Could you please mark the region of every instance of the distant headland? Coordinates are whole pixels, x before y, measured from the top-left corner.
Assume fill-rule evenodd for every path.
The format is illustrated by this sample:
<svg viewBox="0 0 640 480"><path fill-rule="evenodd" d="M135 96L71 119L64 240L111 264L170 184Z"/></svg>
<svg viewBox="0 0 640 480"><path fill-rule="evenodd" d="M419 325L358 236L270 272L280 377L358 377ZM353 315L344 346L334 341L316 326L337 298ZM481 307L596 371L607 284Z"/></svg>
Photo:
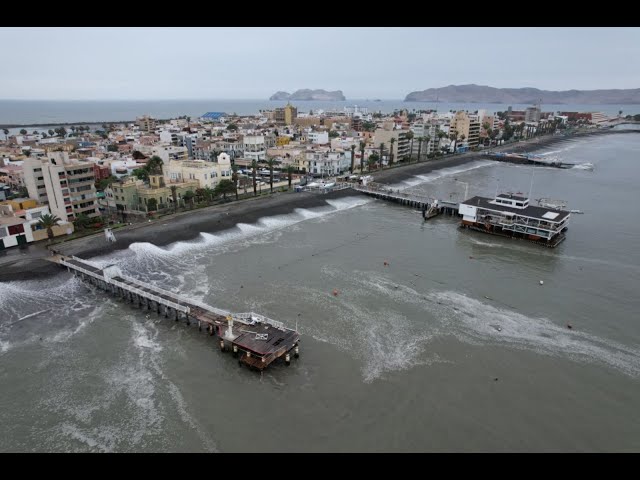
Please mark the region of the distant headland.
<svg viewBox="0 0 640 480"><path fill-rule="evenodd" d="M328 91L320 89L310 90L312 89L300 89L291 94L283 91L277 92L268 99L271 100L285 100L308 101L345 101L346 99L341 90L335 91Z"/></svg>
<svg viewBox="0 0 640 480"><path fill-rule="evenodd" d="M451 85L440 88L432 88L421 91L415 91L410 93L405 97L405 101L437 101L451 103L488 103L511 104L532 104L541 101L546 104L618 104L622 105L633 104L640 104L640 88L636 89L581 90L554 91L540 90L536 88L497 88L472 84L466 85Z"/></svg>

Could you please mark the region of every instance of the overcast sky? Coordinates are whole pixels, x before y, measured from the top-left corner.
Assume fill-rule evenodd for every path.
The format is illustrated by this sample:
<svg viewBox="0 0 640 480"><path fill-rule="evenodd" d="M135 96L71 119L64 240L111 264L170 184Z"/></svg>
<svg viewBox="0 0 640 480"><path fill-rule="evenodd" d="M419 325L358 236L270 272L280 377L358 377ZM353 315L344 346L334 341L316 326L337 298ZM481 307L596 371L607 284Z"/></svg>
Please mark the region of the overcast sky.
<svg viewBox="0 0 640 480"><path fill-rule="evenodd" d="M278 90L292 92L301 88L342 90L347 99L401 99L409 92L428 88L472 83L497 87L533 87L550 90L621 88L640 88L640 28L319 28L0 28L0 99L265 99Z"/></svg>

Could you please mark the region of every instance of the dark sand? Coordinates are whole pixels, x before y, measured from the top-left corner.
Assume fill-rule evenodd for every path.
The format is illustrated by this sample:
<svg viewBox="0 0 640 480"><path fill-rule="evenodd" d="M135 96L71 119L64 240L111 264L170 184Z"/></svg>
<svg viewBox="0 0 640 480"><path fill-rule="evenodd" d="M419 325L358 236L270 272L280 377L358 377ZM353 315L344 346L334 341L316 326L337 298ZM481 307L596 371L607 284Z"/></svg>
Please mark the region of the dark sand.
<svg viewBox="0 0 640 480"><path fill-rule="evenodd" d="M87 258L106 254L114 250L125 249L135 242L150 242L161 247L179 241L193 240L202 232L213 233L231 228L238 223L253 223L262 217L291 213L296 208L310 208L327 205L325 200L360 194L350 189L327 194L307 193L277 193L272 196L254 198L219 206L214 206L165 217L147 224L137 224L114 231L118 242L109 245L102 233L63 243L52 247L60 253ZM26 250L6 252L4 257L0 257L0 281L23 280L38 278L60 272L60 267L44 259L50 255L44 243L32 244ZM437 169L459 166L469 162L483 158L482 153L473 152L396 167L372 174L376 183L395 184L419 174L424 174ZM599 133L617 133L612 131L605 131L567 136L553 136L538 138L493 148L492 151L502 151L532 152L559 142Z"/></svg>

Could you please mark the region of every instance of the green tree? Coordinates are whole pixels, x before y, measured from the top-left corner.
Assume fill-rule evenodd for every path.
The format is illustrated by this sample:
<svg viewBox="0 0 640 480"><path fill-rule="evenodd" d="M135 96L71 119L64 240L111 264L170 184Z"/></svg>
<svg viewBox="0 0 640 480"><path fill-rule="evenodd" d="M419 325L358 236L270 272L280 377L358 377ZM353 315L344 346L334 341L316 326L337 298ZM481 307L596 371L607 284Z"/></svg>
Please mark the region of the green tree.
<svg viewBox="0 0 640 480"><path fill-rule="evenodd" d="M367 160L368 169L369 173L371 171L373 166L374 166L378 163L379 159L379 154L378 156L377 152L372 152Z"/></svg>
<svg viewBox="0 0 640 480"><path fill-rule="evenodd" d="M157 209L157 200L154 198L150 198L147 202L147 211L156 211Z"/></svg>
<svg viewBox="0 0 640 480"><path fill-rule="evenodd" d="M91 221L91 219L86 215L82 213L80 213L76 218L73 223L76 228L81 230L87 228Z"/></svg>
<svg viewBox="0 0 640 480"><path fill-rule="evenodd" d="M360 149L361 156L360 163L360 172L363 173L364 171L364 167L365 149L366 145L364 141L361 141L359 145Z"/></svg>
<svg viewBox="0 0 640 480"><path fill-rule="evenodd" d="M162 173L163 161L159 156L153 155L148 161L144 167L150 175L161 175Z"/></svg>
<svg viewBox="0 0 640 480"><path fill-rule="evenodd" d="M417 137L418 143L418 147L417 162L420 162L420 158L421 154L422 144L424 141L424 137L420 136L421 137Z"/></svg>
<svg viewBox="0 0 640 480"><path fill-rule="evenodd" d="M414 133L410 130L406 133L406 137L409 141L410 139L410 144L409 163L413 154L413 149Z"/></svg>
<svg viewBox="0 0 640 480"><path fill-rule="evenodd" d="M293 165L288 165L286 168L286 170L288 178L288 187L290 191L292 184L292 176L295 169L294 169Z"/></svg>
<svg viewBox="0 0 640 480"><path fill-rule="evenodd" d="M107 151L112 152L118 152L118 146L115 144L111 144L107 146Z"/></svg>
<svg viewBox="0 0 640 480"><path fill-rule="evenodd" d="M54 239L54 234L52 228L61 220L55 215L45 214L40 217L38 224L47 230L47 235L50 243Z"/></svg>
<svg viewBox="0 0 640 480"><path fill-rule="evenodd" d="M136 176L137 178L146 182L149 180L149 175L147 170L143 167L144 168L140 168L133 170L132 175Z"/></svg>
<svg viewBox="0 0 640 480"><path fill-rule="evenodd" d="M202 189L203 191L204 198L205 198L208 204L209 204L215 195L215 190L210 188L211 187L207 186Z"/></svg>
<svg viewBox="0 0 640 480"><path fill-rule="evenodd" d="M42 135L43 139L46 139L48 137L47 133L44 133L43 131Z"/></svg>
<svg viewBox="0 0 640 480"><path fill-rule="evenodd" d="M22 135L26 135L27 134L27 130L25 129L21 129L19 133Z"/></svg>
<svg viewBox="0 0 640 480"><path fill-rule="evenodd" d="M34 134L32 135L37 135L40 133L36 130L35 129L32 133Z"/></svg>
<svg viewBox="0 0 640 480"><path fill-rule="evenodd" d="M184 195L183 197L184 201L189 203L191 209L193 209L193 203L195 195L193 191L192 190L188 190Z"/></svg>
<svg viewBox="0 0 640 480"><path fill-rule="evenodd" d="M457 133L455 130L450 133L449 138L454 142L454 146L453 150L455 154L456 151L457 142L458 136L457 138Z"/></svg>
<svg viewBox="0 0 640 480"><path fill-rule="evenodd" d="M29 149L25 150L22 151L22 152L25 156L30 157L31 155L31 150Z"/></svg>
<svg viewBox="0 0 640 480"><path fill-rule="evenodd" d="M53 131L55 130L49 129L48 132L49 136L53 136L55 132Z"/></svg>
<svg viewBox="0 0 640 480"><path fill-rule="evenodd" d="M380 169L384 168L383 167L383 152L385 145L384 143L380 143L379 147L380 149L379 159L380 165Z"/></svg>
<svg viewBox="0 0 640 480"><path fill-rule="evenodd" d="M238 130L238 126L236 124L232 123L230 123L227 127L226 129L232 131L236 131Z"/></svg>
<svg viewBox="0 0 640 480"><path fill-rule="evenodd" d="M7 138L9 133L9 130L5 128L4 127L3 132L5 136L5 138Z"/></svg>
<svg viewBox="0 0 640 480"><path fill-rule="evenodd" d="M109 177L102 179L99 180L97 186L99 190L103 190L116 181L117 181L117 178L113 176L109 176Z"/></svg>
<svg viewBox="0 0 640 480"><path fill-rule="evenodd" d="M328 134L329 138L335 138L340 136L339 132L335 130L330 130Z"/></svg>
<svg viewBox="0 0 640 480"><path fill-rule="evenodd" d="M216 186L215 193L216 191L216 196L223 195L223 197L226 201L226 195L229 194L234 193L236 189L234 183L230 180L226 179L222 179Z"/></svg>

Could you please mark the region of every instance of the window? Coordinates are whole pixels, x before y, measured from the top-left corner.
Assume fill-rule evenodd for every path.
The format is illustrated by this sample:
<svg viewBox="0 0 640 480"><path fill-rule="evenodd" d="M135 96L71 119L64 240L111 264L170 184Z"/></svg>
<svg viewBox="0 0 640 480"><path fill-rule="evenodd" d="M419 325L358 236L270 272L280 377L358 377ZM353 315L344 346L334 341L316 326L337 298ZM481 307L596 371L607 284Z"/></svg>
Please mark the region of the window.
<svg viewBox="0 0 640 480"><path fill-rule="evenodd" d="M6 227L0 227L0 238L2 238L7 236L7 231Z"/></svg>
<svg viewBox="0 0 640 480"><path fill-rule="evenodd" d="M16 235L22 233L24 233L24 228L23 224L18 224L20 225L13 225L8 227L8 229L9 235Z"/></svg>

